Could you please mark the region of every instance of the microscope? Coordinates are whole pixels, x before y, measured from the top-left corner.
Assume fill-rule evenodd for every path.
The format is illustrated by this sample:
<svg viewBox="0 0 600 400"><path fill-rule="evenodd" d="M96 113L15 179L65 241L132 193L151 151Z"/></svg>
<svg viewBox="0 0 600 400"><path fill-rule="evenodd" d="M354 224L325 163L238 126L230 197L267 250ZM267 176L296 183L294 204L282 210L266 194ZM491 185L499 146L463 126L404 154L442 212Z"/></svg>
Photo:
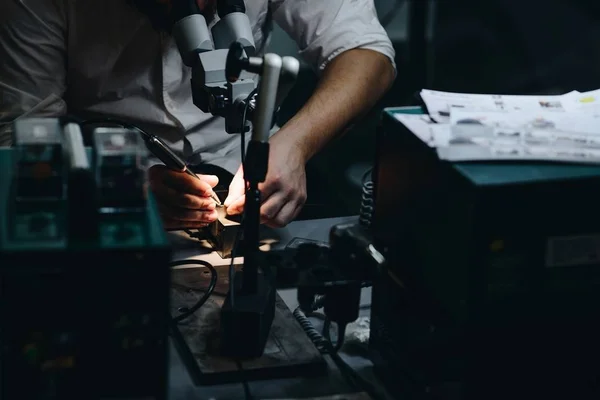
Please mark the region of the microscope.
<svg viewBox="0 0 600 400"><path fill-rule="evenodd" d="M233 134L249 131L249 126L243 119L245 108L247 121L254 121L255 114L268 113L268 124L272 125L272 115L292 88L299 69L299 62L293 57L281 57L271 54L262 57L255 57L256 50L251 27L243 0L218 0L217 5L218 21L209 32L207 22L195 0L178 0L173 2L172 14L173 22L172 33L184 64L192 69L191 85L194 103L201 111L225 118L226 132ZM266 80L263 70L265 57L269 59L277 58L281 60L280 74L270 87L260 86L260 93L263 97L274 96L273 111L258 109L255 74ZM269 102L265 100L262 104L266 106Z"/></svg>
<svg viewBox="0 0 600 400"><path fill-rule="evenodd" d="M262 355L273 319L275 307L275 287L264 272L260 274L261 255L259 249L259 236L261 195L258 186L266 177L269 152L269 134L273 126L275 112L293 85L299 70L299 61L292 57L283 57L273 54L257 57L252 31L243 0L224 0L217 3L218 21L209 32L206 19L201 13L196 0L178 0L173 2L173 35L184 64L192 69L191 85L194 104L202 111L224 118L227 133L245 133L250 127L246 120L251 120L253 130L244 162L244 176L247 191L243 217L244 261L243 270L231 277L230 290L221 311L221 322L222 354L236 358L250 358ZM261 76L257 90L254 75ZM241 336L237 334L243 329L246 333Z"/></svg>

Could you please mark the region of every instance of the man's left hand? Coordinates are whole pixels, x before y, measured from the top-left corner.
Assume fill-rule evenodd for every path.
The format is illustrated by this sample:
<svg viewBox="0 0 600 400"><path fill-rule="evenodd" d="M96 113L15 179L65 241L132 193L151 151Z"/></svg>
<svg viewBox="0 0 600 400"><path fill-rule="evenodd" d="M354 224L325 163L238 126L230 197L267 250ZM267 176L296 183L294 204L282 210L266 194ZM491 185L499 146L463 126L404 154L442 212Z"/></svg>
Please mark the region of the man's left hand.
<svg viewBox="0 0 600 400"><path fill-rule="evenodd" d="M271 227L283 227L293 220L301 210L306 200L306 180L305 165L307 160L299 146L282 136L276 134L271 138L270 143L268 170L265 181L258 186L261 192L261 222ZM224 203L228 214L240 214L243 210L245 199L245 188L242 165L240 167L230 184L228 196Z"/></svg>

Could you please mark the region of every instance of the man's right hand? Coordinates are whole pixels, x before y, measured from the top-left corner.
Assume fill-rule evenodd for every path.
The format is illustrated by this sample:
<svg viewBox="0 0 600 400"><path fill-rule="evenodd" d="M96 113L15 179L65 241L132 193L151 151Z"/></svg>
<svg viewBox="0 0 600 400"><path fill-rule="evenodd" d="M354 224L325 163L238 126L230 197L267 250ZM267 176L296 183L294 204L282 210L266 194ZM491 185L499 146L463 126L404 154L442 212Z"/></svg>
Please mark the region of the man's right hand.
<svg viewBox="0 0 600 400"><path fill-rule="evenodd" d="M196 179L188 174L172 170L163 165L154 165L148 170L150 187L157 201L159 210L165 229L190 229L204 227L216 220L218 216L215 201L210 197L213 192L213 188L218 184L218 177L211 175L199 175L200 180Z"/></svg>

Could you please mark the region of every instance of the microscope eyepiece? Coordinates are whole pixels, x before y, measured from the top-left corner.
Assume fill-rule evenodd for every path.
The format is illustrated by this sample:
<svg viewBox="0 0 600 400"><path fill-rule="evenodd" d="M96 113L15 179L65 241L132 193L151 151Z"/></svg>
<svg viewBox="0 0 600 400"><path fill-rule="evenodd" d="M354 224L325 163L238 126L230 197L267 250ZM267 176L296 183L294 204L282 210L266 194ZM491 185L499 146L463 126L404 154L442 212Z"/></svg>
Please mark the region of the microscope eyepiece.
<svg viewBox="0 0 600 400"><path fill-rule="evenodd" d="M170 16L172 25L174 25L181 20L190 15L197 14L201 14L201 11L196 0L173 0L172 2Z"/></svg>

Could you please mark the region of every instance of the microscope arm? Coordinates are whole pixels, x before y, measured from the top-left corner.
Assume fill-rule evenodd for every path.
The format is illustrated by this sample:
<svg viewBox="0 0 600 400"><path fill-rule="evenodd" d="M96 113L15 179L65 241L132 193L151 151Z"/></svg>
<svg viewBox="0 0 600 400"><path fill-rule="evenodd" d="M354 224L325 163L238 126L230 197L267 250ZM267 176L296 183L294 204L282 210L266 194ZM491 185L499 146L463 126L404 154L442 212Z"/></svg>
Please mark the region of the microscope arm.
<svg viewBox="0 0 600 400"><path fill-rule="evenodd" d="M245 58L240 43L235 43L231 46L226 69L229 82L235 83L243 70L260 75L259 94L254 115L253 134L248 146L247 153L244 163L244 177L248 185L246 195L243 229L244 239L244 262L241 276L236 273L232 279L233 283L221 310L222 342L231 354L236 356L257 357L262 354L274 316L275 304L275 288L272 281L265 273L259 274L259 268L262 264L262 253L259 249L260 210L261 196L258 183L264 182L267 172L269 153L269 139L272 122L278 99L285 95L286 88L281 91L279 85L281 80L293 78L297 75L299 64L297 60L291 59L284 60L276 54L267 54L261 58L253 57ZM246 321L246 325L255 326L251 335L245 335L243 339L239 337L239 331L242 321Z"/></svg>
<svg viewBox="0 0 600 400"><path fill-rule="evenodd" d="M268 140L268 135L273 123L273 118L278 109L293 87L300 70L300 65L297 59L293 57L281 57L274 54L267 54L263 57L247 57L241 43L235 42L230 46L226 62L225 73L230 84L235 85L242 79L245 73L258 74L261 78L258 90L258 94L254 96L257 100L255 104L250 104L248 108L248 119L253 120L255 125L254 127L253 140L261 142ZM239 97L235 100L237 109L243 110L245 103L248 99Z"/></svg>

